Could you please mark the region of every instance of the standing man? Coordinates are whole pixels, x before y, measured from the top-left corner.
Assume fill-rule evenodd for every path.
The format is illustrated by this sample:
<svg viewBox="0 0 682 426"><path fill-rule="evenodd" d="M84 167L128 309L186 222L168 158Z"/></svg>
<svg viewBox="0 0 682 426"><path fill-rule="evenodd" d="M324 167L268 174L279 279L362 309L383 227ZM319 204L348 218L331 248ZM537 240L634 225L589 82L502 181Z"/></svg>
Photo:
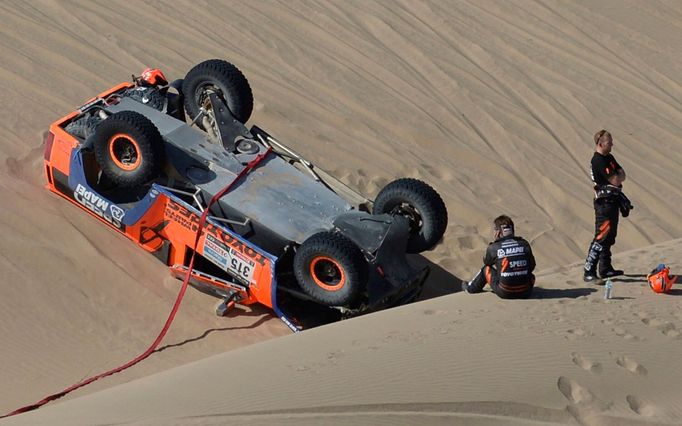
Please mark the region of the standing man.
<svg viewBox="0 0 682 426"><path fill-rule="evenodd" d="M594 201L595 217L595 237L590 245L584 268L584 282L591 282L597 280L597 269L599 273L599 277L606 278L622 275L624 271L614 269L611 262L611 246L615 243L619 218L619 209L626 217L632 207L627 199L622 192L622 185L626 178L625 172L612 155L613 140L611 134L606 130L601 130L594 135L596 147L591 162L591 178L594 183L595 197ZM626 199L627 206L623 207Z"/></svg>
<svg viewBox="0 0 682 426"><path fill-rule="evenodd" d="M504 214L494 219L493 228L493 241L489 244L484 257L484 266L471 282L462 281L462 290L468 293L480 293L486 284L490 285L493 291L501 298L509 299L522 298L527 298L531 295L535 281L533 273L535 266L535 260L529 243L524 239L514 235L514 225L512 219Z"/></svg>

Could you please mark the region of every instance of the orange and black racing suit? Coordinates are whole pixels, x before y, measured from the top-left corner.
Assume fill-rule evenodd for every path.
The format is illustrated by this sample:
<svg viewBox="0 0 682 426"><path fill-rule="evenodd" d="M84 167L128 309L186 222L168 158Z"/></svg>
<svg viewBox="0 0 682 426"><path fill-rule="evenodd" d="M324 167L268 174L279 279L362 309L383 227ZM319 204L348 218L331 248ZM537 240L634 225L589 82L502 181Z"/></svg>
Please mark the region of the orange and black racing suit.
<svg viewBox="0 0 682 426"><path fill-rule="evenodd" d="M535 282L533 271L536 265L530 244L522 237L508 236L499 239L489 244L484 257L484 266L468 285L466 291L470 293L477 293L482 291L486 283L490 285L493 291L501 298L526 298L530 296Z"/></svg>
<svg viewBox="0 0 682 426"><path fill-rule="evenodd" d="M595 235L590 245L584 268L585 275L595 275L598 265L600 276L613 269L611 261L611 248L616 239L619 216L621 189L610 185L608 179L617 174L622 168L611 154L603 155L595 151L591 163L591 176L594 183L595 197L594 201L595 217Z"/></svg>

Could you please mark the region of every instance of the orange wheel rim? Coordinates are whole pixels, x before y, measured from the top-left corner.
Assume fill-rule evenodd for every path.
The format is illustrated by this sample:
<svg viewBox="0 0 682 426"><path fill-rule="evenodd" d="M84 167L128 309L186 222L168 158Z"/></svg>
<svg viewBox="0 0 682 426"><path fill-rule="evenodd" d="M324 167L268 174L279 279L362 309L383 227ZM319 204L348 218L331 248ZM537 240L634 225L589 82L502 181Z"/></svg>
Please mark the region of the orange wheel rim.
<svg viewBox="0 0 682 426"><path fill-rule="evenodd" d="M139 145L133 138L125 134L116 134L110 138L108 144L110 157L117 167L127 171L132 171L136 169L140 166L142 159Z"/></svg>
<svg viewBox="0 0 682 426"><path fill-rule="evenodd" d="M328 291L338 291L345 286L346 280L345 271L337 261L329 257L323 256L315 257L310 265L310 273L316 285Z"/></svg>

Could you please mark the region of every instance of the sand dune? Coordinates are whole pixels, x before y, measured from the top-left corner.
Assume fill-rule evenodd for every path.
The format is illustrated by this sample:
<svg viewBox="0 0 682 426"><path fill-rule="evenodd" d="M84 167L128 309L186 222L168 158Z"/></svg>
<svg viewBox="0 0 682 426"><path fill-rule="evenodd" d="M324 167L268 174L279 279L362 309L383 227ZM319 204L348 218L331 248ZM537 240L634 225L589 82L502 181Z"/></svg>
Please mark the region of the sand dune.
<svg viewBox="0 0 682 426"><path fill-rule="evenodd" d="M123 362L142 352L156 335L180 286L155 259L42 188L42 141L49 124L95 94L150 66L159 67L171 78L180 78L195 64L207 58L227 58L246 73L257 103L251 121L370 197L395 176L423 178L437 189L448 205L450 221L443 243L425 257L436 269L428 283L433 295L451 293L456 278L468 278L478 266L489 237L489 221L501 212L513 216L520 234L531 240L541 269L539 299L507 304L489 295L452 295L290 336L288 330L266 311L257 309L224 319L212 316L212 298L190 291L161 351L133 369L99 382L40 411L2 421L8 424L220 424L225 422L318 424L322 422L378 424L416 423L524 424L530 422L599 424L680 423L680 375L670 366L678 354L681 313L676 295L657 296L644 287L642 275L662 260L679 270L682 228L676 206L682 205L681 142L682 6L675 1L512 1L184 2L23 2L0 2L0 127L1 266L0 305L0 412L7 412ZM617 299L604 304L600 288L584 286L579 269L594 227L588 171L593 132L608 127L615 136L614 153L629 175L625 190L636 206L630 218L621 221L615 259L631 276L616 287Z"/></svg>
<svg viewBox="0 0 682 426"><path fill-rule="evenodd" d="M634 273L614 281L614 299L604 301L602 286L587 287L573 280L582 267L577 264L539 275L541 286L532 300L509 303L489 294L475 295L454 294L330 325L224 353L93 394L6 420L7 424L65 424L168 424L215 425L236 422L248 424L449 424L459 421L468 424L591 424L634 425L647 423L677 424L682 415L679 384L682 374L670 357L680 348L680 288L665 297L650 291L638 273L646 269L653 255L679 270L682 239L620 254L616 260L632 262Z"/></svg>

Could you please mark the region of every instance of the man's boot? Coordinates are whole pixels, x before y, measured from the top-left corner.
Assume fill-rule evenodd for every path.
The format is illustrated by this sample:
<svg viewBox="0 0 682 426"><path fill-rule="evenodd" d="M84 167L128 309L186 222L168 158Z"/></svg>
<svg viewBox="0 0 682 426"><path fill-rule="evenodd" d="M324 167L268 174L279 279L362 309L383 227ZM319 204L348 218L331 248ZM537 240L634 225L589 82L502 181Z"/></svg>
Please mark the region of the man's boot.
<svg viewBox="0 0 682 426"><path fill-rule="evenodd" d="M584 270L583 281L586 282L593 282L598 280L599 279L595 270Z"/></svg>
<svg viewBox="0 0 682 426"><path fill-rule="evenodd" d="M609 278L617 276L620 276L624 274L624 270L617 270L610 266L609 268L602 271L600 271L599 276L604 279L605 278Z"/></svg>
<svg viewBox="0 0 682 426"><path fill-rule="evenodd" d="M623 275L624 271L614 269L611 262L611 255L610 250L605 249L600 253L599 260L599 276L604 279L613 277Z"/></svg>

